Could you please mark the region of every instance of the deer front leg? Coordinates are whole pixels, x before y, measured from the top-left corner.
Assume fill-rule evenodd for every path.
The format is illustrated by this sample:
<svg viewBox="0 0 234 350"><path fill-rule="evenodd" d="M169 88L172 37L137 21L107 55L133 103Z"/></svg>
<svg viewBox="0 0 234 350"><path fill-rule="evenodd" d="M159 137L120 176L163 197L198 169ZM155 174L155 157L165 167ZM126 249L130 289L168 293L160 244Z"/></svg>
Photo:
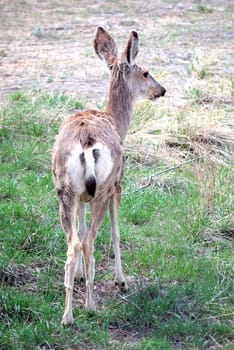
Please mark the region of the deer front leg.
<svg viewBox="0 0 234 350"><path fill-rule="evenodd" d="M86 205L84 202L80 202L80 204L78 208L78 222L79 220L78 237L81 242L82 241L87 232L86 221ZM83 282L84 280L83 260L82 251L80 250L78 254L76 269L75 275L75 279L80 282Z"/></svg>
<svg viewBox="0 0 234 350"><path fill-rule="evenodd" d="M119 288L122 291L126 291L127 287L126 281L124 275L122 271L121 255L120 248L120 234L118 218L119 218L119 208L121 196L121 187L120 185L116 185L115 190L110 200L109 210L110 214L112 230L111 232L115 257L116 270L115 283Z"/></svg>
<svg viewBox="0 0 234 350"><path fill-rule="evenodd" d="M66 324L73 324L72 304L73 290L75 271L76 271L77 257L81 249L81 243L78 238L76 231L75 218L76 220L76 205L74 197L70 194L66 193L60 197L60 215L61 223L65 232L67 240L68 249L67 250L67 259L65 265L65 274L64 283L66 291L65 304L65 308L61 323L65 325Z"/></svg>

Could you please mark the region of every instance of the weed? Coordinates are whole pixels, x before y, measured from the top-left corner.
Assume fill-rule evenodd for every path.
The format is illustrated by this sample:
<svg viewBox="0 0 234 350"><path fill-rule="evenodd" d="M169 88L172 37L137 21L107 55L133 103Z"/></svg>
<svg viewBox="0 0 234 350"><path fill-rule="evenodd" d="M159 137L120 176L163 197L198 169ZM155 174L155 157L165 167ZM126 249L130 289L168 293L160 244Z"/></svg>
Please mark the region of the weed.
<svg viewBox="0 0 234 350"><path fill-rule="evenodd" d="M49 83L52 83L54 80L55 79L51 76L50 75L47 79L48 84Z"/></svg>
<svg viewBox="0 0 234 350"><path fill-rule="evenodd" d="M191 67L191 71L196 73L196 74L199 79L203 79L207 77L209 73L208 72L207 68L205 66L201 67L199 67L199 69L192 64Z"/></svg>
<svg viewBox="0 0 234 350"><path fill-rule="evenodd" d="M234 93L234 79L231 78L230 81L230 86L231 94L233 97Z"/></svg>
<svg viewBox="0 0 234 350"><path fill-rule="evenodd" d="M34 34L34 36L39 38L42 37L43 33L43 31L41 27L35 27L32 33L33 36Z"/></svg>
<svg viewBox="0 0 234 350"><path fill-rule="evenodd" d="M199 4L198 6L197 4L197 8L199 12L204 13L212 13L213 11L213 9L203 4Z"/></svg>

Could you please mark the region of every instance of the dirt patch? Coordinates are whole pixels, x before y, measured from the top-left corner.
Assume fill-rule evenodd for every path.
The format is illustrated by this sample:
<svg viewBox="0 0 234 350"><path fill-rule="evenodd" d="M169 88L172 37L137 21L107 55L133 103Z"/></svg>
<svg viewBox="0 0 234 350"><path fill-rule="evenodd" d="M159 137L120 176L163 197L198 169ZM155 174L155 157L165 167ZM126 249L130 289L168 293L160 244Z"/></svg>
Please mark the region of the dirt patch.
<svg viewBox="0 0 234 350"><path fill-rule="evenodd" d="M187 157L201 151L200 143L196 142L191 149L181 149L180 139L172 148L170 139L174 132L178 134L184 132L176 127L181 116L187 116L183 128L194 118L191 112L195 106L210 108L211 114L202 116L194 127L205 125L205 131L225 127L228 134L233 135L233 122L230 116L233 111L233 62L233 52L234 40L233 23L234 3L230 0L220 2L216 0L200 2L188 1L183 2L152 0L146 2L141 0L131 1L94 1L90 4L83 0L79 1L70 0L65 3L61 0L51 1L10 1L3 0L1 4L0 19L1 24L0 63L0 104L4 103L5 95L19 89L48 91L53 94L65 93L87 102L87 107L102 106L107 97L109 77L102 62L96 57L93 47L93 40L96 27L101 24L111 32L121 50L130 31L135 28L139 32L141 48L138 57L139 64L146 65L167 90L166 97L157 101L157 110L151 121L144 124L140 132L129 132L126 145L134 157L147 164L164 161L172 163L181 157ZM220 122L214 126L203 122L220 113ZM226 153L219 149L213 156L219 158L226 157ZM192 103L188 103L188 95L194 94ZM185 147L190 147L190 141ZM165 147L168 141L170 147ZM211 111L215 106L216 112Z"/></svg>
<svg viewBox="0 0 234 350"><path fill-rule="evenodd" d="M109 326L109 330L112 335L114 339L114 340L117 344L121 342L127 343L132 345L136 344L141 341L144 337L149 336L150 336L151 332L149 330L147 333L138 331L136 330L129 332L131 331L124 330L122 329L118 326L119 325L114 323Z"/></svg>
<svg viewBox="0 0 234 350"><path fill-rule="evenodd" d="M90 100L104 98L106 91L108 78L101 63L95 56L92 44L95 29L97 25L103 25L108 28L121 45L131 29L136 29L140 32L141 44L141 54L138 59L148 65L152 70L166 72L164 82L170 95L175 96L189 76L187 69L193 58L197 47L204 49L208 47L212 50L219 50L219 54L225 60L227 69L231 58L231 42L234 38L231 21L234 6L232 1L227 0L222 2L214 1L209 2L209 12L202 12L197 3L192 1L178 3L173 1L167 2L151 0L146 2L138 1L120 1L116 3L109 1L98 1L88 5L84 0L78 2L70 0L65 3L61 0L55 1L3 1L1 3L0 20L1 24L0 71L2 78L0 82L0 89L4 93L20 89L42 88L54 92L63 92L75 94L79 98L86 98Z"/></svg>
<svg viewBox="0 0 234 350"><path fill-rule="evenodd" d="M27 290L29 291L33 289L34 291L37 280L37 275L40 271L36 268L32 268L29 266L13 264L11 264L6 267L0 271L0 283L7 286L8 287L10 287L23 288L21 287L27 285Z"/></svg>
<svg viewBox="0 0 234 350"><path fill-rule="evenodd" d="M220 232L223 237L229 240L234 240L234 228L230 228L230 229L223 230Z"/></svg>

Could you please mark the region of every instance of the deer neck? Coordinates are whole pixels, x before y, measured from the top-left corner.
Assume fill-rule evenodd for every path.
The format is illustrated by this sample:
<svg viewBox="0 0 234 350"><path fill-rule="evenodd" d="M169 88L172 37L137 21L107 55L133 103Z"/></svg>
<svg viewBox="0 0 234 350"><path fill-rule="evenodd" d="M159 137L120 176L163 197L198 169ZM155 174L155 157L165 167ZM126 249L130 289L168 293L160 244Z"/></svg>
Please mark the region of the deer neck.
<svg viewBox="0 0 234 350"><path fill-rule="evenodd" d="M135 99L134 98L132 92L129 88L122 74L119 74L117 79L112 78L109 91L109 97L105 108L105 112L110 113L113 118L118 132L121 138L122 142L123 142L125 138L128 131L132 116L133 111L133 107Z"/></svg>

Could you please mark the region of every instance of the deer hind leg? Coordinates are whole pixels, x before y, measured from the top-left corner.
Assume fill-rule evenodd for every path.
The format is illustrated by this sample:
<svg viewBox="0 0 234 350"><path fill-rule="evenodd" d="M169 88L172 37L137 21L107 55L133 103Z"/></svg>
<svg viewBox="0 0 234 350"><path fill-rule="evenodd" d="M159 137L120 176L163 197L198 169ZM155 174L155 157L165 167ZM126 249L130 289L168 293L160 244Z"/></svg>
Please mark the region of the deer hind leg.
<svg viewBox="0 0 234 350"><path fill-rule="evenodd" d="M90 226L86 235L82 243L82 247L84 256L85 263L86 281L87 290L86 303L86 308L91 311L96 311L95 303L93 299L93 282L95 274L95 269L94 248L94 244L97 233L108 207L109 200L103 202L97 199L91 203L91 217Z"/></svg>
<svg viewBox="0 0 234 350"><path fill-rule="evenodd" d="M82 241L87 231L86 222L86 205L84 202L80 202L80 204L78 208L78 219L79 223L78 236L79 240ZM80 282L83 282L84 280L83 260L82 251L79 251L77 261L75 276L75 279Z"/></svg>
<svg viewBox="0 0 234 350"><path fill-rule="evenodd" d="M119 288L122 291L126 291L127 287L126 281L124 275L122 271L121 255L120 248L120 234L118 218L119 218L119 208L121 196L121 187L118 183L115 188L115 191L112 196L110 200L109 210L110 214L112 230L111 231L112 238L115 257L116 270L115 283Z"/></svg>
<svg viewBox="0 0 234 350"><path fill-rule="evenodd" d="M73 324L72 303L73 290L75 271L76 271L77 257L81 249L81 243L78 238L76 230L76 223L77 203L76 199L72 193L67 192L60 195L60 220L66 235L68 248L67 249L67 259L65 265L65 274L64 283L66 291L65 304L65 308L61 323L64 324Z"/></svg>

